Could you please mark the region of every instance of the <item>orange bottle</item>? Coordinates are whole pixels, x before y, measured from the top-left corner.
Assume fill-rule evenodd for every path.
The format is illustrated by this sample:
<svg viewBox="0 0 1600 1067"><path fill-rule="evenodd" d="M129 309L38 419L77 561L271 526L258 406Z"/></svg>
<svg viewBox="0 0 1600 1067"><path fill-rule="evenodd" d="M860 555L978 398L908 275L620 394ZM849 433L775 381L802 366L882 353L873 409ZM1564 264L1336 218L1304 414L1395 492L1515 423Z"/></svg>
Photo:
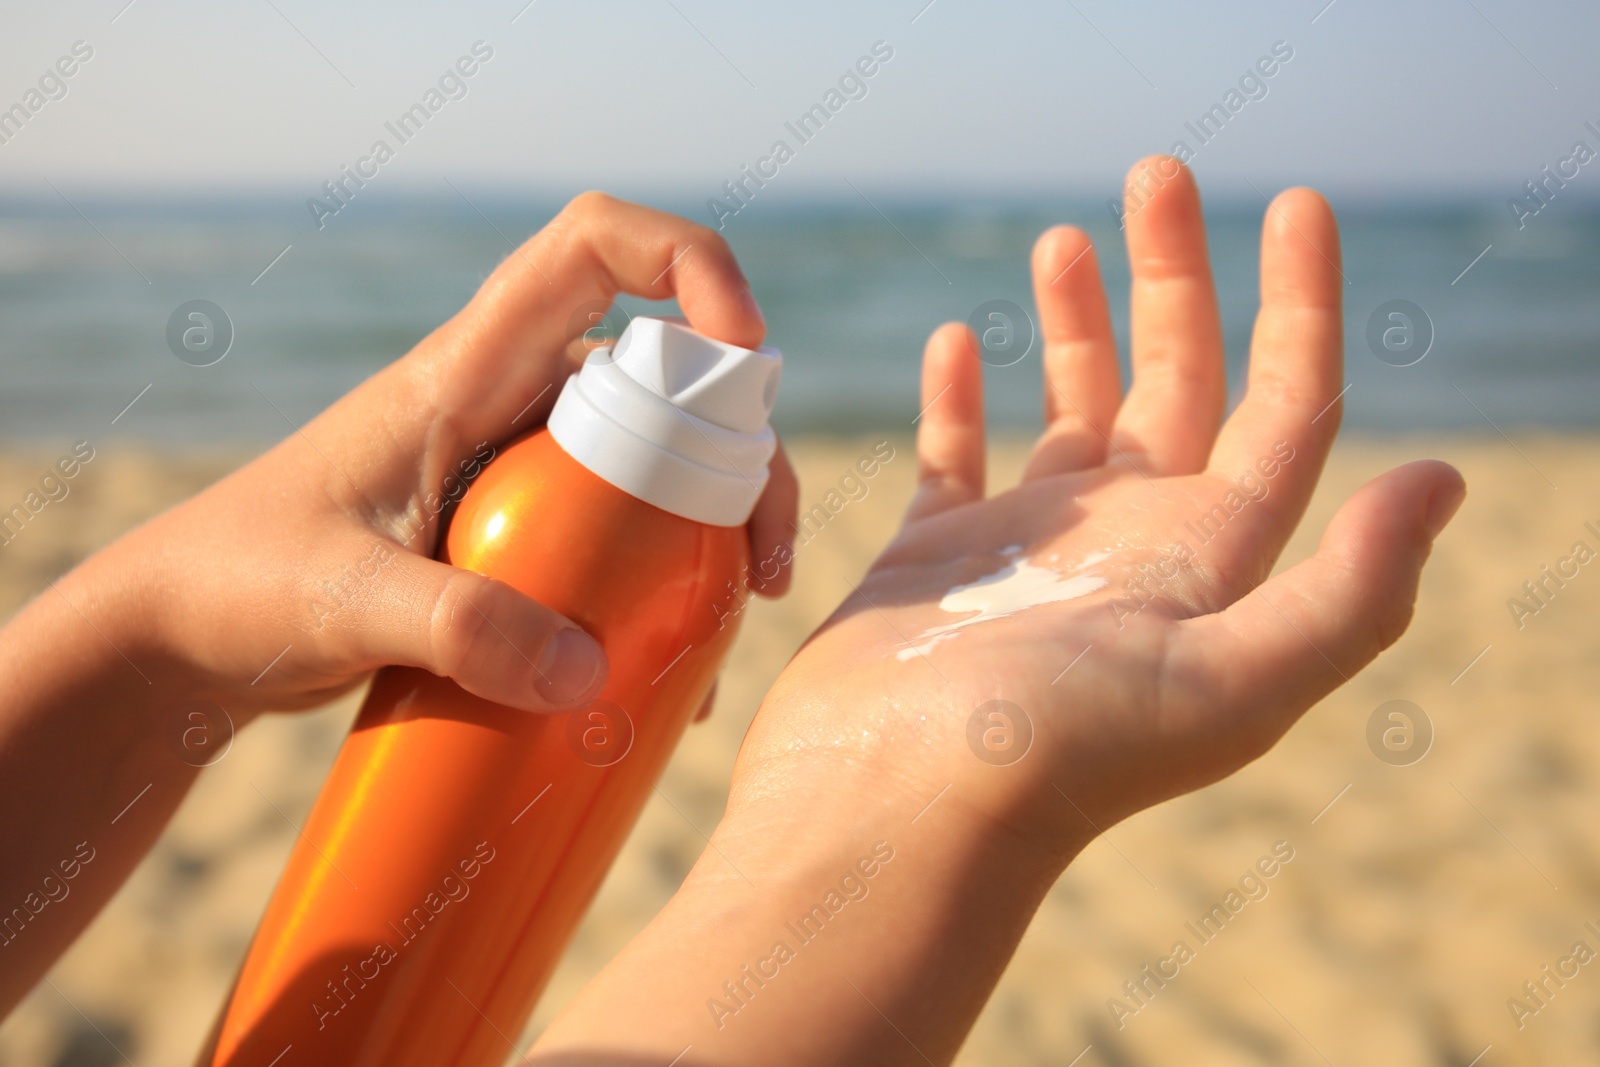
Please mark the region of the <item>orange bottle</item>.
<svg viewBox="0 0 1600 1067"><path fill-rule="evenodd" d="M707 693L735 634L729 591L740 589L749 560L743 525L766 479L774 439L767 422L781 370L779 353L721 345L668 320L636 318L612 348L597 348L561 393L547 427L515 443L483 470L451 521L441 558L506 582L579 623L604 646L611 664L607 683L594 705L564 716L544 716L491 704L424 670L391 668L381 671L288 861L201 1064L234 1067L471 1067L501 1065L687 724Z"/></svg>

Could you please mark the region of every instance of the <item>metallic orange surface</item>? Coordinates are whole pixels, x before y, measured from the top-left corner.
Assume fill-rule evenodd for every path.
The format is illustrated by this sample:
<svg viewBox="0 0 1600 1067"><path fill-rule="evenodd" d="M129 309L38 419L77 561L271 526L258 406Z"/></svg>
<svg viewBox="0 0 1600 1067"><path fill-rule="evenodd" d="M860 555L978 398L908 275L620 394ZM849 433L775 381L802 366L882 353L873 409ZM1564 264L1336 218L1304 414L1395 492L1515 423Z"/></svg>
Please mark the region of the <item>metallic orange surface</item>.
<svg viewBox="0 0 1600 1067"><path fill-rule="evenodd" d="M636 500L575 463L543 430L511 446L482 472L451 521L443 559L504 581L580 623L605 646L611 664L607 686L594 706L571 715L542 716L490 704L423 670L392 668L381 671L288 861L202 1063L235 1067L495 1066L506 1060L545 983L720 666L736 629L730 590L741 588L748 557L744 530L699 524Z"/></svg>

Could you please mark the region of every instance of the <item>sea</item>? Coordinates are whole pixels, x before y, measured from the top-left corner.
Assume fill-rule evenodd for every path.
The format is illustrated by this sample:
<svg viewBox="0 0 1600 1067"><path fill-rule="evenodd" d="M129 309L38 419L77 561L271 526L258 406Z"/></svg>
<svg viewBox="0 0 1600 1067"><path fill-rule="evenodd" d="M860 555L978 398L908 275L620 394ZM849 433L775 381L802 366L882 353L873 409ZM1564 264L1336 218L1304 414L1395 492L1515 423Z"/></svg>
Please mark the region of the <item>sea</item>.
<svg viewBox="0 0 1600 1067"><path fill-rule="evenodd" d="M0 438L19 442L127 438L178 445L278 440L406 350L460 308L496 264L558 211L560 204L497 191L450 190L355 202L319 227L291 193L222 198L67 194L0 202ZM1027 268L1030 245L1051 224L1071 221L1092 234L1104 269L1126 375L1128 278L1119 220L1110 204L1087 199L1010 196L898 199L861 197L752 206L725 221L724 232L744 266L786 364L774 424L786 434L910 431L918 412L918 363L928 331L950 319L1002 327L985 373L988 417L998 432L1027 432L1041 423L1040 349ZM1600 415L1600 208L1559 202L1519 221L1503 202L1483 200L1340 203L1346 328L1346 427L1371 434L1594 427ZM1240 395L1257 297L1258 246L1264 201L1207 204L1210 247L1221 302L1232 400ZM186 310L220 308L210 349L180 351ZM623 296L618 305L629 314L672 312L673 307ZM660 204L709 222L703 203ZM225 353L213 361L223 329L230 335Z"/></svg>

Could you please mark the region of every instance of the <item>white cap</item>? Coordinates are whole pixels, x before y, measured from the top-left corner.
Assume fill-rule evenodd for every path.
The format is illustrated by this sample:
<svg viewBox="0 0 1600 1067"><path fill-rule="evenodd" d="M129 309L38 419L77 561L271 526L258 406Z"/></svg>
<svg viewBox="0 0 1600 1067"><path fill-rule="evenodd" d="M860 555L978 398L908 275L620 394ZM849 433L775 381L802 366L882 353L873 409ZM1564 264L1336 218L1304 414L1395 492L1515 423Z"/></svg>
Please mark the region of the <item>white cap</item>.
<svg viewBox="0 0 1600 1067"><path fill-rule="evenodd" d="M744 349L703 337L680 320L635 317L614 345L595 348L580 371L568 379L549 418L548 429L559 446L590 471L633 496L672 513L709 525L738 526L748 519L766 483L776 438L768 423L783 366L780 352L770 347Z"/></svg>

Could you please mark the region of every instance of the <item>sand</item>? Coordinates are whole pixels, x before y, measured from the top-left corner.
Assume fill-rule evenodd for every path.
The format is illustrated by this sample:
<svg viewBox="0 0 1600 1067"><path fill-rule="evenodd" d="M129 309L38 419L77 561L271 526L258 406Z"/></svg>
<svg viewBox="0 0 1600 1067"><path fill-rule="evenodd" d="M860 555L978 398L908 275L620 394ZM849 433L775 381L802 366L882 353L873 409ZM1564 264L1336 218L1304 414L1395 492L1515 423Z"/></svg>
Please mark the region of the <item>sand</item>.
<svg viewBox="0 0 1600 1067"><path fill-rule="evenodd" d="M1586 568L1519 630L1505 602L1583 538L1600 547L1583 522L1600 519L1600 439L1514 434L1516 447L1499 436L1343 442L1287 562L1306 555L1336 502L1380 469L1412 457L1445 457L1464 469L1473 495L1434 553L1413 627L1397 647L1310 713L1272 753L1227 781L1134 817L1091 845L1052 891L958 1061L967 1065L1315 1064L1514 1064L1600 1062L1600 961L1585 966L1518 1027L1506 1002L1583 940L1600 949L1584 922L1600 923L1600 725L1594 713L1599 682L1600 567ZM355 709L349 699L317 713L269 717L241 734L225 760L205 773L152 854L56 969L0 1027L0 1064L187 1064L211 1020L294 838L286 817L302 821ZM897 438L898 458L802 551L799 589L784 602L751 606L713 717L690 733L650 804L545 998L521 1046L671 895L721 813L733 754L767 684L884 543L908 494L913 468L906 441ZM181 459L108 443L71 490L0 553L0 609L8 614L88 551L239 463L241 456L192 453ZM1391 698L1415 701L1434 724L1434 744L1420 763L1393 767L1376 758L1365 739L1369 715ZM1294 856L1211 942L1188 930L1280 841ZM877 438L791 442L811 505ZM18 448L0 454L0 500L19 499L57 453ZM1184 940L1195 956L1142 1007L1122 989ZM1014 444L995 449L996 485L1008 482L1023 453ZM1115 1020L1108 999L1140 1010Z"/></svg>

